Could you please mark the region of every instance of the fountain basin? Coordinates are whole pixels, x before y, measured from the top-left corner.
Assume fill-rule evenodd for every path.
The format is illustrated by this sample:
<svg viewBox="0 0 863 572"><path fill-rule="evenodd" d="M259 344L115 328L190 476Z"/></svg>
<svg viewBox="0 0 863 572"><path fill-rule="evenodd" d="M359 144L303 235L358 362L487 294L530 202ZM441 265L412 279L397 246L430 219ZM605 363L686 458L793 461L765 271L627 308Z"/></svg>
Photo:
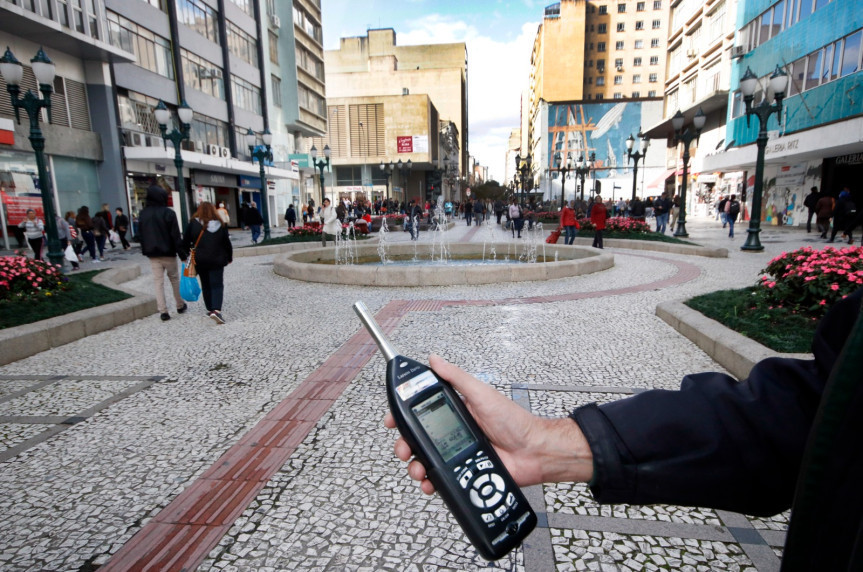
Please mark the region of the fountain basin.
<svg viewBox="0 0 863 572"><path fill-rule="evenodd" d="M333 265L335 248L314 248L277 255L274 260L274 273L288 278L311 282L387 287L392 286L442 286L547 280L588 274L611 268L614 264L614 256L590 248L546 244L544 250L545 259L553 261L532 263L508 262L491 265L484 264L448 266L430 262L424 266L382 265ZM517 258L524 245L512 243L451 243L448 248L453 258L475 257L481 259L484 253L487 258L493 246L499 259L506 257ZM388 254L394 257L413 256L415 247L418 258L430 260L431 244L397 243L388 246ZM373 245L356 246L356 254L359 259L377 257L377 247ZM543 248L538 248L538 256L543 256Z"/></svg>

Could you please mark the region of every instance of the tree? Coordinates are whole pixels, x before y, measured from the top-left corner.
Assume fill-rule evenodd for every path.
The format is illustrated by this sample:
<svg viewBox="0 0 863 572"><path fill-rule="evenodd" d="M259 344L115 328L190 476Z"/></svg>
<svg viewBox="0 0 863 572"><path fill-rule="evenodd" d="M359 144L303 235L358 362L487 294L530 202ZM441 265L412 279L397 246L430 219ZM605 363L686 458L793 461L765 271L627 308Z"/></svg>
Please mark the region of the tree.
<svg viewBox="0 0 863 572"><path fill-rule="evenodd" d="M506 188L501 186L496 180L491 180L481 184L481 185L472 188L473 193L479 198L483 200L489 200L504 199L507 192Z"/></svg>

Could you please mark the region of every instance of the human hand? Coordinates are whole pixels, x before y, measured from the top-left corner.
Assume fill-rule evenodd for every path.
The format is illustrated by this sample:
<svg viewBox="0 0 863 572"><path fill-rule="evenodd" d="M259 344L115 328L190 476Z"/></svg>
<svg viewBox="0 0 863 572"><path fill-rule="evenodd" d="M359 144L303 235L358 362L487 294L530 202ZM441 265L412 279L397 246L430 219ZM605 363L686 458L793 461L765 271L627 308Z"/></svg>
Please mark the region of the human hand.
<svg viewBox="0 0 863 572"><path fill-rule="evenodd" d="M530 413L496 390L436 355L430 355L429 363L434 372L449 383L462 395L465 405L493 446L518 486L527 486L544 482L587 481L593 476L592 456L586 440L575 422L570 419L544 419ZM419 482L424 493L433 495L435 488L426 477L425 467L417 459L411 460L413 451L401 435L393 446L396 456L403 461L409 461L408 475ZM394 417L389 411L384 418L385 427L396 428Z"/></svg>

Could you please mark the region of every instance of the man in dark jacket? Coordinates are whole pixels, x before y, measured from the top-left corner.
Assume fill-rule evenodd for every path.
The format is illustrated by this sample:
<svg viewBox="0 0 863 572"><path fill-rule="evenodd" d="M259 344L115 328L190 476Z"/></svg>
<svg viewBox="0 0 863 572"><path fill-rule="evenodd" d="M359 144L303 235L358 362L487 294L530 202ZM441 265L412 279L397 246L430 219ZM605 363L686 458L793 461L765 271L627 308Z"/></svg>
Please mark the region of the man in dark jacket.
<svg viewBox="0 0 863 572"><path fill-rule="evenodd" d="M644 221L645 215L645 207L643 202L636 196L630 203L630 217L634 219Z"/></svg>
<svg viewBox="0 0 863 572"><path fill-rule="evenodd" d="M808 209L807 228L807 233L811 232L811 225L812 219L816 211L816 206L820 198L820 194L818 191L818 187L813 186L810 190L810 194L804 199L804 206Z"/></svg>
<svg viewBox="0 0 863 572"><path fill-rule="evenodd" d="M812 343L813 360L767 358L754 366L747 380L738 381L721 372L686 375L679 391L654 390L602 405L591 404L576 409L568 419L537 418L486 384L434 355L429 361L434 371L458 390L479 425L491 438L520 487L547 482L589 482L594 497L601 503L668 504L707 507L766 517L792 508L782 570L863 570L863 497L859 490L863 477L863 450L859 443L863 428L863 385L858 380L863 361L863 322L860 317L863 288L838 302L820 323ZM408 467L409 476L419 481L426 495L435 492L420 461L413 460ZM411 449L401 437L394 447L399 459L410 460ZM395 428L393 417L388 414L384 425Z"/></svg>
<svg viewBox="0 0 863 572"><path fill-rule="evenodd" d="M186 311L187 306L181 297L179 288L180 284L177 261L177 257L185 261L188 254L183 250L178 220L173 210L167 207L167 192L157 185L151 185L147 190L146 205L139 215L139 229L142 253L150 259L158 310L163 321L170 320L164 290L164 276L167 275L172 287L172 291L178 314Z"/></svg>

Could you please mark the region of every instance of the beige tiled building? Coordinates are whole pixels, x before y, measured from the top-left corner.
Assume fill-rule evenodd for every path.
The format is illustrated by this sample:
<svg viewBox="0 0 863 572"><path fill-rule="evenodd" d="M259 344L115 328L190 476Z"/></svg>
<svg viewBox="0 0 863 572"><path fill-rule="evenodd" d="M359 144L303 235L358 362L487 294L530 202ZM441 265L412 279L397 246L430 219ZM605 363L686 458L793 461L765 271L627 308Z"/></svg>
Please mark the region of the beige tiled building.
<svg viewBox="0 0 863 572"><path fill-rule="evenodd" d="M325 55L329 131L325 138L314 141L318 148L329 143L336 192L355 196L359 192L370 198L388 193L400 200L419 197L427 201L440 191L440 172L446 165L458 161L459 173L465 175L468 156L467 51L464 43L411 46L397 46L395 30L390 29L368 30L367 36L341 38L339 50L326 50ZM402 162L403 168L409 159L412 168L382 172L379 165Z"/></svg>

